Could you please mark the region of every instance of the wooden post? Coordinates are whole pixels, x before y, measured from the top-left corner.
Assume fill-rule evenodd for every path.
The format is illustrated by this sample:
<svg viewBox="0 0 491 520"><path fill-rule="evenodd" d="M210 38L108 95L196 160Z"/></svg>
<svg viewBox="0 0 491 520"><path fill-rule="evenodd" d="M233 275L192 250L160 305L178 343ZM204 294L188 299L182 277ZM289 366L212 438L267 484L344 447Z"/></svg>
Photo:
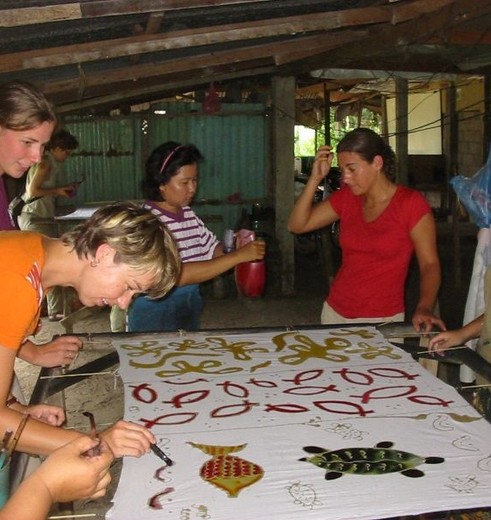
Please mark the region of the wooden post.
<svg viewBox="0 0 491 520"><path fill-rule="evenodd" d="M324 140L324 144L329 145L331 144L331 137L330 114L331 107L330 102L330 94L328 89L326 83L324 83L324 92L323 96L324 100L324 127L325 133Z"/></svg>
<svg viewBox="0 0 491 520"><path fill-rule="evenodd" d="M396 145L397 167L397 177L398 182L404 185L408 185L408 80L396 76Z"/></svg>
<svg viewBox="0 0 491 520"><path fill-rule="evenodd" d="M387 107L387 98L384 94L381 97L381 132L382 136L387 143L387 145L389 141L388 138L388 130Z"/></svg>
<svg viewBox="0 0 491 520"><path fill-rule="evenodd" d="M295 113L295 77L272 77L272 160L274 183L275 215L275 232L281 256L280 275L281 293L286 296L294 293L294 242L293 235L287 231L287 223L294 204L294 135Z"/></svg>
<svg viewBox="0 0 491 520"><path fill-rule="evenodd" d="M331 226L318 231L317 246L318 250L320 253L321 264L324 269L326 278L326 282L330 285L335 273L332 248L333 245L330 239ZM325 83L324 84L324 118L325 138L324 142L327 146L331 144L330 109L331 111L330 98L330 94Z"/></svg>
<svg viewBox="0 0 491 520"><path fill-rule="evenodd" d="M444 130L444 146L446 166L446 179L447 183L458 172L458 116L456 108L456 87L453 82L447 90L446 103L446 116ZM461 286L461 271L459 219L456 196L452 189L449 194L452 219L452 236L454 269L454 284L457 288Z"/></svg>

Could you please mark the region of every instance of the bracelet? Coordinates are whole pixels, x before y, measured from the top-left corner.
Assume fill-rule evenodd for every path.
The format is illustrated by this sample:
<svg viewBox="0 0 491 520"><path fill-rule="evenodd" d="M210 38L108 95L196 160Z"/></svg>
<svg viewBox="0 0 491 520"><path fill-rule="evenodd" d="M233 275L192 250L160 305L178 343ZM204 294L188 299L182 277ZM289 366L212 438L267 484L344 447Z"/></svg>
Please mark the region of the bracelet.
<svg viewBox="0 0 491 520"><path fill-rule="evenodd" d="M6 406L9 407L13 404L18 403L17 397L13 396L6 401Z"/></svg>

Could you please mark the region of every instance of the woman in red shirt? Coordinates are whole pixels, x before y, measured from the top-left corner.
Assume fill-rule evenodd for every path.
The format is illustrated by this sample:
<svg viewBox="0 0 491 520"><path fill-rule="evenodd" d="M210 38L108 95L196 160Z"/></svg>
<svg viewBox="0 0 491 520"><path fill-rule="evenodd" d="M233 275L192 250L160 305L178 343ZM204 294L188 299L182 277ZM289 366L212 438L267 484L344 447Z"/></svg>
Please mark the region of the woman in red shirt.
<svg viewBox="0 0 491 520"><path fill-rule="evenodd" d="M429 331L436 325L445 329L444 323L433 312L440 284L441 274L436 245L436 229L430 206L419 192L395 183L395 154L379 135L369 129L359 128L345 135L337 147L338 163L342 173L342 188L323 201L314 204L314 193L320 183L329 173L333 158L331 146L322 146L317 152L311 175L290 216L288 230L295 233L305 233L340 220L340 244L342 251L342 264L334 279L323 307L321 323L404 321L404 287L412 255L415 251L420 271L420 296L411 321L417 331Z"/></svg>

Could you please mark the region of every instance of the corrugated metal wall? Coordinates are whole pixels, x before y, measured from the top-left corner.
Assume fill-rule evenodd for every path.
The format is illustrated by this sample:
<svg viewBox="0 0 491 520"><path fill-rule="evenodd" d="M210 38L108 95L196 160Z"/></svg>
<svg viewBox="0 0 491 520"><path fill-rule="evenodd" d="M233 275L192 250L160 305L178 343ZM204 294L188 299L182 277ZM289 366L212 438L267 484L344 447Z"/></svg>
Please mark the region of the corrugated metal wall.
<svg viewBox="0 0 491 520"><path fill-rule="evenodd" d="M63 168L70 180L78 180L85 176L85 180L80 187L74 203L79 204L86 202L100 202L131 199L135 198L139 191L139 182L141 174L141 159L140 118L84 118L82 119L66 119L65 126L79 141L79 146L65 163Z"/></svg>
<svg viewBox="0 0 491 520"><path fill-rule="evenodd" d="M116 200L141 200L140 182L146 158L153 148L168 140L194 144L199 148L205 159L200 165L199 187L193 206L196 212L203 217L209 227L221 238L225 229L235 227L242 212L249 209L254 202L264 203L268 197L267 125L268 119L264 105L254 104L223 104L220 113L212 116L203 114L200 104L184 103L165 103L152 106L152 113L110 118L67 118L64 123L66 128L78 138L80 145L64 166L68 180L79 180L84 173L87 179L81 186L74 202L78 205Z"/></svg>

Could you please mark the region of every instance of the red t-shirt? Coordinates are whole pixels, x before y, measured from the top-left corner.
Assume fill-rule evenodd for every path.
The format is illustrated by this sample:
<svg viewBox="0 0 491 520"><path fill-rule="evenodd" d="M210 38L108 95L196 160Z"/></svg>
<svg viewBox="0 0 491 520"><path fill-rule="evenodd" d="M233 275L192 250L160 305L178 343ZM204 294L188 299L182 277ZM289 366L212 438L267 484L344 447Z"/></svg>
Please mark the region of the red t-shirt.
<svg viewBox="0 0 491 520"><path fill-rule="evenodd" d="M371 318L391 316L404 311L404 286L408 271L408 267L414 250L410 232L423 216L432 211L425 198L418 192L403 186L398 186L393 198L382 214L372 222L365 222L362 211L363 198L354 195L347 186L329 196L329 201L340 218L340 245L342 249L342 264L335 277L326 300L335 311L346 318Z"/></svg>

